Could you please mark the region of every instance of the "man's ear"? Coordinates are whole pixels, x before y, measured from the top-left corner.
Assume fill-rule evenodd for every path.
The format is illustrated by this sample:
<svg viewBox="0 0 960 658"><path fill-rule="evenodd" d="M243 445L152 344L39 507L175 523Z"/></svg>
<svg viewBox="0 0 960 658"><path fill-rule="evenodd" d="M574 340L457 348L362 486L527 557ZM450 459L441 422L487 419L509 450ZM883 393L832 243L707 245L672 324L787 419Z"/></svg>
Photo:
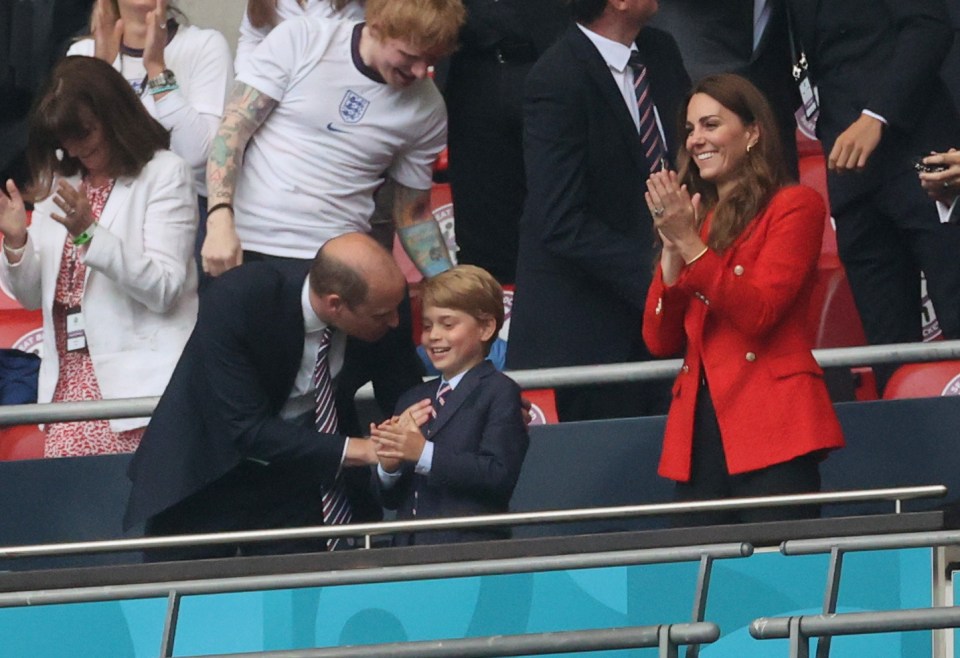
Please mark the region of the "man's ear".
<svg viewBox="0 0 960 658"><path fill-rule="evenodd" d="M328 324L335 324L343 310L344 304L342 297L335 293L327 293L320 295L315 295L313 299L313 305L316 315L323 321Z"/></svg>

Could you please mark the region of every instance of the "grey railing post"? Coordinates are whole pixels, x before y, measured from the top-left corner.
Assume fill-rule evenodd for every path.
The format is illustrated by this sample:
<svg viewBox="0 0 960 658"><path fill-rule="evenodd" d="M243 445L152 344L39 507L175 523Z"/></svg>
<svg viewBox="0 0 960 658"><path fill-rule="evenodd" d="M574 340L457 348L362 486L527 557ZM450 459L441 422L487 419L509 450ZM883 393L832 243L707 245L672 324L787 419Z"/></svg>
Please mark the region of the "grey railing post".
<svg viewBox="0 0 960 658"><path fill-rule="evenodd" d="M180 594L173 588L168 595L168 603L159 655L163 658L172 658L173 654L175 639L181 600Z"/></svg>
<svg viewBox="0 0 960 658"><path fill-rule="evenodd" d="M824 596L823 613L827 615L834 614L837 606L841 579L841 573L844 554L843 550L838 547L833 547L830 552L830 559ZM818 640L816 658L829 658L832 637L823 637Z"/></svg>
<svg viewBox="0 0 960 658"><path fill-rule="evenodd" d="M661 625L658 629L658 634L659 658L678 658L678 647L672 640L670 636L671 625Z"/></svg>
<svg viewBox="0 0 960 658"><path fill-rule="evenodd" d="M792 617L789 621L790 658L809 658L809 638L801 631L801 617Z"/></svg>
<svg viewBox="0 0 960 658"><path fill-rule="evenodd" d="M702 555L700 562L698 576L694 597L693 606L693 622L699 622L704 621L709 586L714 558L709 555ZM692 644L687 648L686 655L687 658L696 658L699 654L699 644Z"/></svg>

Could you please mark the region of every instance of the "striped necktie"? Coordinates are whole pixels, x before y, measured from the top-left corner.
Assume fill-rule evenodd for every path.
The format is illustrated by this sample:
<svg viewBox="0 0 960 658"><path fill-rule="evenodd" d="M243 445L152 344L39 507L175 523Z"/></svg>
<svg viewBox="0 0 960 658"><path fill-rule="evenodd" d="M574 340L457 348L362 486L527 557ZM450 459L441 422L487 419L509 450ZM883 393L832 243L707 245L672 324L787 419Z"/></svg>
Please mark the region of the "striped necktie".
<svg viewBox="0 0 960 658"><path fill-rule="evenodd" d="M447 381L443 381L440 386L436 394L437 405L433 409L432 417L436 418L438 412L437 409L445 405L446 398L453 389Z"/></svg>
<svg viewBox="0 0 960 658"><path fill-rule="evenodd" d="M632 51L628 63L634 74L634 88L639 114L639 132L642 150L651 174L665 167L666 157L666 150L657 124L654 103L652 98L647 67L642 63L638 51Z"/></svg>
<svg viewBox="0 0 960 658"><path fill-rule="evenodd" d="M333 331L329 327L323 330L318 350L313 382L315 390L315 400L316 404L315 425L318 432L330 434L338 432L338 421L328 361L328 354ZM322 499L324 525L348 524L351 520L352 512L343 479L342 473L338 473L332 487L324 487ZM341 539L328 539L327 544L328 550L334 550Z"/></svg>

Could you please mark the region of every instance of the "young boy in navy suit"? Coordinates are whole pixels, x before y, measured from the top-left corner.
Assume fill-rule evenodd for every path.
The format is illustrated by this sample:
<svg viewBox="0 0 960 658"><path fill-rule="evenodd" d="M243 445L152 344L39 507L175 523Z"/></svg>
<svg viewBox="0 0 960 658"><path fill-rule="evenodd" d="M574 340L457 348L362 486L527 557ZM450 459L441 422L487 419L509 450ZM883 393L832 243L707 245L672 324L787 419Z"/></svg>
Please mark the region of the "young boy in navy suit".
<svg viewBox="0 0 960 658"><path fill-rule="evenodd" d="M422 291L423 313L422 344L441 377L418 386L405 393L398 402L398 415L371 429L379 460L377 476L385 508L397 510L398 520L506 513L529 443L521 405L520 389L515 382L495 369L485 358L504 321L503 289L489 273L475 266L461 265L425 281ZM397 545L428 544L506 538L510 535L509 527L441 531L396 536ZM434 416L419 428L410 407L426 399L433 401Z"/></svg>

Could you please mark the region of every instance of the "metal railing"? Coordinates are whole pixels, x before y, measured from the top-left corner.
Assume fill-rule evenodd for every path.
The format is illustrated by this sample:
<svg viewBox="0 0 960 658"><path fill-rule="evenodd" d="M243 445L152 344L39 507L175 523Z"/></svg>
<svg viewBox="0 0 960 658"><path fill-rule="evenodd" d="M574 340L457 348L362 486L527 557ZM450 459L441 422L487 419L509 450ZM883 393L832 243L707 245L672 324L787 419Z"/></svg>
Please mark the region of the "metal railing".
<svg viewBox="0 0 960 658"><path fill-rule="evenodd" d="M948 490L942 485L921 486L804 494L797 494L674 503L659 503L624 506L453 517L408 521L398 521L267 530L257 530L142 538L0 547L0 559L117 552L225 544L263 542L300 539L327 539L339 537L367 537L365 544L369 547L369 538L378 535L486 527L498 527L636 518L650 516L773 507L892 501L896 512L901 512L901 501L945 496Z"/></svg>
<svg viewBox="0 0 960 658"><path fill-rule="evenodd" d="M527 557L397 566L234 577L213 579L84 587L15 592L0 594L0 608L167 597L167 609L160 656L172 656L182 597L196 595L396 582L418 580L484 576L609 567L634 566L699 561L700 567L694 598L692 625L702 623L713 560L747 557L753 554L753 546L743 542L649 549L636 549L583 554ZM676 657L676 644L682 643L692 644L687 656L697 656L696 635L665 637L658 633L662 656ZM707 627L697 626L697 634ZM345 655L337 652L319 655ZM387 652L378 655L398 655Z"/></svg>
<svg viewBox="0 0 960 658"><path fill-rule="evenodd" d="M507 373L524 389L549 388L602 383L621 383L673 378L683 363L679 359L645 362L611 364L514 371ZM0 406L0 426L86 420L145 417L150 416L159 400L158 396L81 402ZM813 355L822 367L935 361L960 358L960 340L921 344L914 343L816 350ZM358 399L373 399L372 389L369 384L358 390Z"/></svg>
<svg viewBox="0 0 960 658"><path fill-rule="evenodd" d="M719 638L720 630L716 624L706 622L544 633L380 644L372 645L236 654L205 655L204 658L382 658L387 655L393 658L488 658L504 656L517 656L659 647L659 658L678 658L678 645L696 645L713 642Z"/></svg>
<svg viewBox="0 0 960 658"><path fill-rule="evenodd" d="M820 646L826 646L829 655L829 640L835 636L960 628L960 608L930 608L815 615L779 618L759 618L750 625L750 634L757 639L790 639L790 658L810 658L809 641L811 637L819 637L817 656L820 656Z"/></svg>
<svg viewBox="0 0 960 658"><path fill-rule="evenodd" d="M919 548L930 548L960 545L960 531L938 531L932 532L818 539L788 540L781 543L780 552L786 556L830 553L822 614L793 617L767 618L756 619L751 625L750 632L757 639L790 638L790 658L807 658L809 654L809 638L820 637L816 653L817 658L828 658L831 650L831 638L836 635L843 635L920 630L930 630L960 627L960 608L932 608L837 614L837 608L844 555L849 552Z"/></svg>

